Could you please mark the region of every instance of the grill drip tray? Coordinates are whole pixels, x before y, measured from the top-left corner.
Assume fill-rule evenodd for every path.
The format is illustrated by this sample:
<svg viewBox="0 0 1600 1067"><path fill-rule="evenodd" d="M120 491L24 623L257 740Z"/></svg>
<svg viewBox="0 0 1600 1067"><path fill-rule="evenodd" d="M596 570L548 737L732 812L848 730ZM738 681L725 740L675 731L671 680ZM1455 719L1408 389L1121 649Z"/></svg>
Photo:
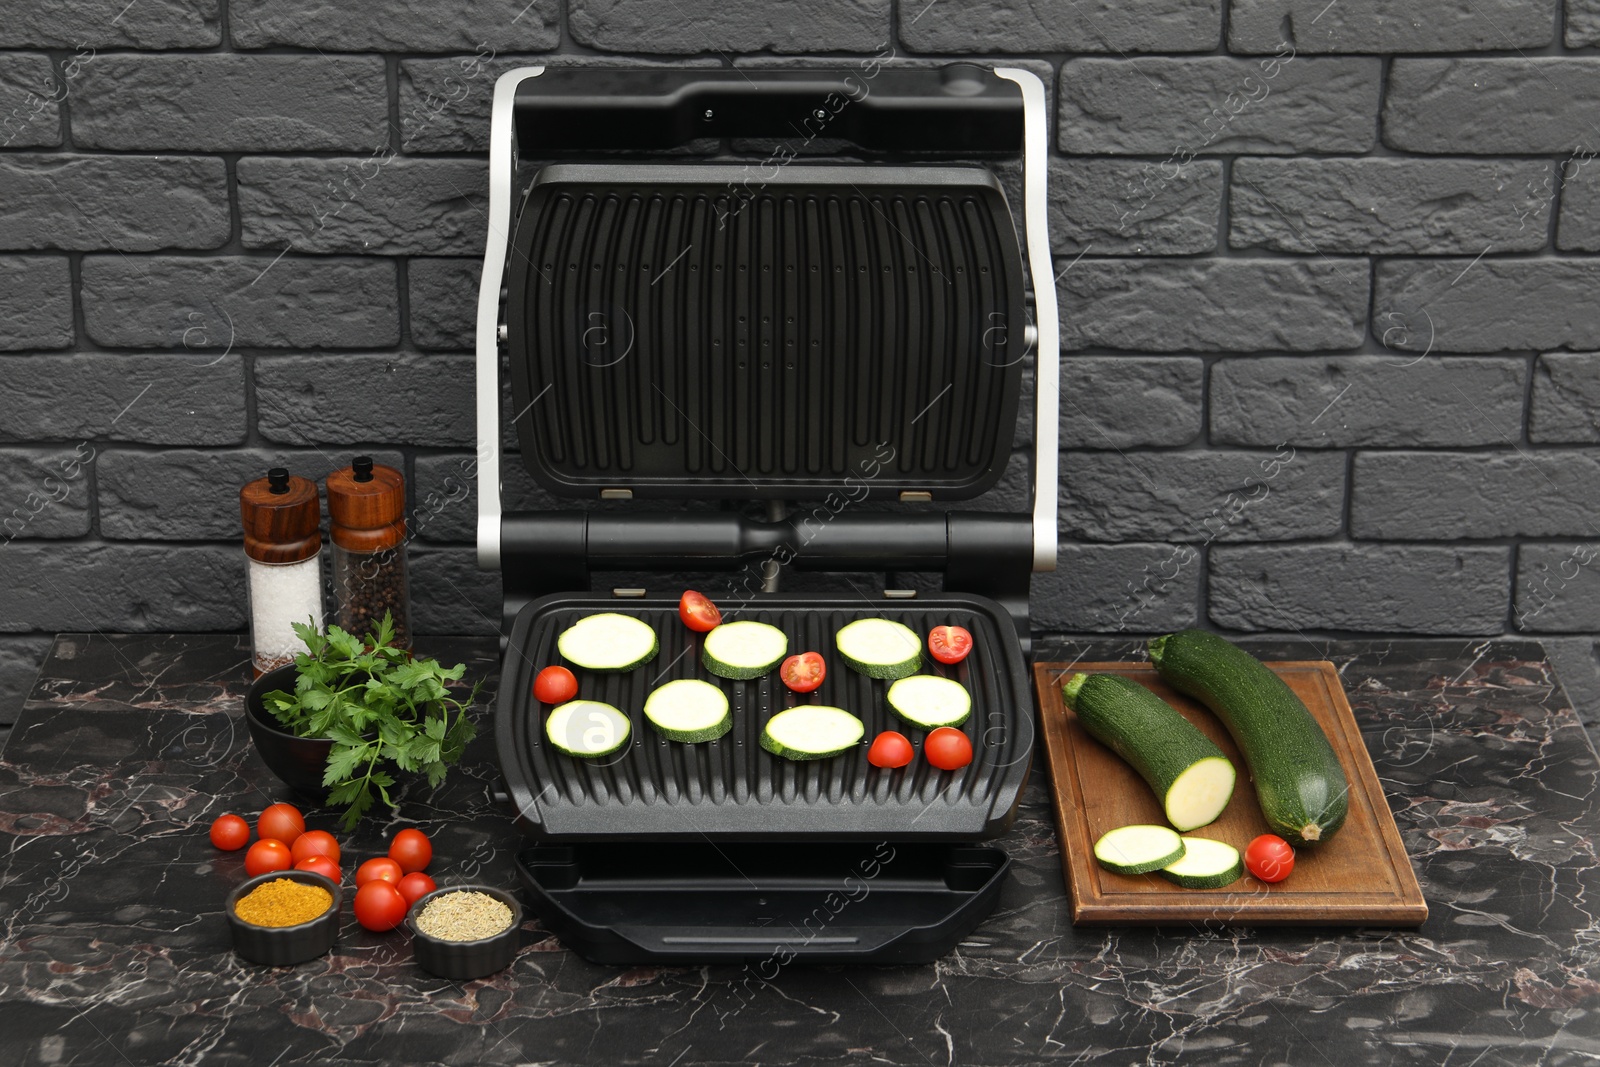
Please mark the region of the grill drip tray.
<svg viewBox="0 0 1600 1067"><path fill-rule="evenodd" d="M997 848L886 841L877 843L823 844L710 843L545 845L524 849L516 859L521 880L545 927L585 958L604 964L711 962L748 964L757 977L769 979L786 963L864 962L914 964L931 962L952 950L996 905L1010 860Z"/></svg>

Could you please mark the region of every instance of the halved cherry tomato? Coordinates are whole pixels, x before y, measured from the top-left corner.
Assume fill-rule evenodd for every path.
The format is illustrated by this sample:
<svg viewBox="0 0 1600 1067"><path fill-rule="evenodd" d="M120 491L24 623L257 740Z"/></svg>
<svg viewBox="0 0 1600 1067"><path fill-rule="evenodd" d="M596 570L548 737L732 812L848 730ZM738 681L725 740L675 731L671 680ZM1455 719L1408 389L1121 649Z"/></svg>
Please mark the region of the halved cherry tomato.
<svg viewBox="0 0 1600 1067"><path fill-rule="evenodd" d="M414 872L404 876L397 887L409 906L415 904L418 899L437 888L435 881L426 874L419 872Z"/></svg>
<svg viewBox="0 0 1600 1067"><path fill-rule="evenodd" d="M969 764L974 756L971 742L964 732L952 727L940 727L931 732L924 741L924 752L930 764L943 770L956 770Z"/></svg>
<svg viewBox="0 0 1600 1067"><path fill-rule="evenodd" d="M533 684L533 694L539 702L549 704L559 704L572 700L578 693L578 682L570 670L561 666L549 666L540 671Z"/></svg>
<svg viewBox="0 0 1600 1067"><path fill-rule="evenodd" d="M699 632L708 632L722 623L721 613L710 600L699 592L688 590L681 596L679 607L680 618L689 629Z"/></svg>
<svg viewBox="0 0 1600 1067"><path fill-rule="evenodd" d="M296 864L314 856L326 856L336 865L341 855L340 846L332 834L325 831L314 830L303 833L291 843L291 855Z"/></svg>
<svg viewBox="0 0 1600 1067"><path fill-rule="evenodd" d="M404 874L411 874L425 869L431 861L433 851L430 840L422 831L412 828L407 828L399 831L392 840L388 853L389 858L397 862Z"/></svg>
<svg viewBox="0 0 1600 1067"><path fill-rule="evenodd" d="M285 803L274 803L264 809L258 819L256 829L259 838L280 840L288 846L305 831L304 819L299 810L292 805Z"/></svg>
<svg viewBox="0 0 1600 1067"><path fill-rule="evenodd" d="M210 827L209 836L213 845L219 849L227 851L236 851L246 845L250 836L250 827L242 817L234 814L224 814L216 819Z"/></svg>
<svg viewBox="0 0 1600 1067"><path fill-rule="evenodd" d="M914 749L910 741L903 735L895 731L884 731L875 738L869 749L867 759L872 765L883 768L897 768L907 766L914 758Z"/></svg>
<svg viewBox="0 0 1600 1067"><path fill-rule="evenodd" d="M962 661L971 652L973 641L970 632L963 627L951 625L941 625L933 628L929 635L928 644L931 655L941 663L952 664Z"/></svg>
<svg viewBox="0 0 1600 1067"><path fill-rule="evenodd" d="M281 841L269 837L258 841L251 846L245 857L245 872L252 877L270 872L290 869L292 862L289 847Z"/></svg>
<svg viewBox="0 0 1600 1067"><path fill-rule="evenodd" d="M354 897L354 912L359 923L369 930L380 932L393 929L403 921L409 908L407 901L395 885L382 879L360 885Z"/></svg>
<svg viewBox="0 0 1600 1067"><path fill-rule="evenodd" d="M387 857L382 857L367 860L358 867L355 877L355 885L362 887L374 880L388 881L392 886L400 881L404 873L399 863Z"/></svg>
<svg viewBox="0 0 1600 1067"><path fill-rule="evenodd" d="M1288 877L1294 868L1295 856L1293 849L1286 840L1271 834L1264 834L1254 838L1245 851L1245 865L1253 875L1264 882L1275 883Z"/></svg>
<svg viewBox="0 0 1600 1067"><path fill-rule="evenodd" d="M316 854L294 864L294 869L316 873L328 878L337 884L342 881L342 873L340 868L334 860L323 854Z"/></svg>
<svg viewBox="0 0 1600 1067"><path fill-rule="evenodd" d="M806 652L786 657L780 668L780 677L784 684L793 691L801 693L811 692L818 688L824 680L826 672L825 662L820 654L815 652Z"/></svg>

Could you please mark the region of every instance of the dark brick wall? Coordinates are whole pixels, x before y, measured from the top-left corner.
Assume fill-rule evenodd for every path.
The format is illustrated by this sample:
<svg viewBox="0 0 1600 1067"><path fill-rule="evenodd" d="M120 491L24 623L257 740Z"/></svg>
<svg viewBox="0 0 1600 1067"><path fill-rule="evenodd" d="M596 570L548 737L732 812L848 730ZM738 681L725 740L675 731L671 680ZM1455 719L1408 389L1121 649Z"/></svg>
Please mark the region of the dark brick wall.
<svg viewBox="0 0 1600 1067"><path fill-rule="evenodd" d="M11 519L0 555L0 726L54 630L234 630L243 624L242 562L234 535L236 485L276 462L315 477L363 450L405 467L414 495L415 591L422 630L487 632L495 615L496 580L472 567L470 345L484 214L489 94L498 73L526 62L708 64L962 58L1025 64L1050 81L1054 143L1051 207L1063 325L1061 570L1035 580L1036 621L1052 631L1148 631L1199 623L1242 632L1539 634L1557 651L1569 684L1599 694L1592 657L1600 620L1600 88L1600 5L1591 0L1480 0L1407 6L1384 0L798 0L782 4L631 0L368 0L142 0L137 4L48 0L10 7L0 22L0 515ZM1021 507L1026 477L1020 460L987 507ZM513 504L549 501L515 469L506 479Z"/></svg>

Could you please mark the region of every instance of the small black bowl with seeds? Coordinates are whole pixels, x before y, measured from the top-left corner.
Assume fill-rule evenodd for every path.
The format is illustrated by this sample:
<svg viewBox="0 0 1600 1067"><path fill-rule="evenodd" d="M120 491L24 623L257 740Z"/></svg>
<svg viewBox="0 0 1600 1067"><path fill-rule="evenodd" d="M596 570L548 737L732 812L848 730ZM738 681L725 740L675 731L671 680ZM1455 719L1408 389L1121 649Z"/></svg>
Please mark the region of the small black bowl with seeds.
<svg viewBox="0 0 1600 1067"><path fill-rule="evenodd" d="M419 898L409 911L405 923L411 932L415 961L424 970L439 977L462 981L484 977L509 967L519 947L522 910L514 895L498 888L480 885L442 887Z"/></svg>

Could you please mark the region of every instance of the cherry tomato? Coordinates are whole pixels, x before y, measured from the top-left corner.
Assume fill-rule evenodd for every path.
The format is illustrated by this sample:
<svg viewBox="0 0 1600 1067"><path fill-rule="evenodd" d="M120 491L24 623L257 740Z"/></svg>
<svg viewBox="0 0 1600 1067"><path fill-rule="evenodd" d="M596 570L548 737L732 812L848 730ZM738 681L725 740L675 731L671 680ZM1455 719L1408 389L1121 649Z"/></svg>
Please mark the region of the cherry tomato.
<svg viewBox="0 0 1600 1067"><path fill-rule="evenodd" d="M342 871L336 862L328 856L320 854L314 854L294 864L294 869L315 873L328 878L337 884L342 881Z"/></svg>
<svg viewBox="0 0 1600 1067"><path fill-rule="evenodd" d="M973 747L965 733L953 727L940 727L931 732L924 741L924 752L930 764L943 770L956 770L969 764L973 757Z"/></svg>
<svg viewBox="0 0 1600 1067"><path fill-rule="evenodd" d="M392 840L388 853L389 858L397 863L404 874L411 874L425 869L431 861L433 850L428 837L421 831L411 827L398 832Z"/></svg>
<svg viewBox="0 0 1600 1067"><path fill-rule="evenodd" d="M262 839L275 839L291 845L305 830L304 820L299 810L292 805L285 803L274 803L263 810L257 822L256 828L258 837Z"/></svg>
<svg viewBox="0 0 1600 1067"><path fill-rule="evenodd" d="M356 887L364 887L368 882L376 880L386 881L392 885L397 884L404 874L399 864L386 856L365 861L358 867L355 877Z"/></svg>
<svg viewBox="0 0 1600 1067"><path fill-rule="evenodd" d="M806 652L801 654L790 656L783 661L780 670L780 678L787 687L793 691L801 693L812 692L820 686L826 675L825 663L821 655L815 652Z"/></svg>
<svg viewBox="0 0 1600 1067"><path fill-rule="evenodd" d="M973 641L970 632L963 627L951 625L941 625L933 628L929 636L928 645L931 655L940 662L946 664L955 664L965 659L972 649Z"/></svg>
<svg viewBox="0 0 1600 1067"><path fill-rule="evenodd" d="M414 872L403 876L397 887L409 906L415 904L418 899L437 888L435 881L426 874L419 872Z"/></svg>
<svg viewBox="0 0 1600 1067"><path fill-rule="evenodd" d="M245 872L252 877L271 872L291 869L292 861L289 847L281 841L267 837L250 846L245 858Z"/></svg>
<svg viewBox="0 0 1600 1067"><path fill-rule="evenodd" d="M869 749L867 758L872 765L883 768L895 768L904 767L913 761L915 753L911 742L903 735L895 731L884 731L875 738Z"/></svg>
<svg viewBox="0 0 1600 1067"><path fill-rule="evenodd" d="M242 817L234 814L224 814L216 819L211 826L209 833L212 844L219 849L227 851L237 851L245 846L250 836L250 827Z"/></svg>
<svg viewBox="0 0 1600 1067"><path fill-rule="evenodd" d="M1249 872L1262 881L1273 883L1286 879L1293 870L1295 860L1294 850L1287 841L1275 835L1265 833L1255 838L1246 849L1245 862Z"/></svg>
<svg viewBox="0 0 1600 1067"><path fill-rule="evenodd" d="M407 901L396 886L388 881L374 880L362 885L357 889L354 899L354 912L359 923L369 930L380 932L393 929L403 921L409 908Z"/></svg>
<svg viewBox="0 0 1600 1067"><path fill-rule="evenodd" d="M325 831L313 830L304 832L291 843L291 853L296 865L313 856L325 856L337 865L342 850L333 835Z"/></svg>
<svg viewBox="0 0 1600 1067"><path fill-rule="evenodd" d="M680 618L689 629L699 632L708 632L720 624L722 620L720 612L710 600L699 592L688 590L681 596L679 607Z"/></svg>
<svg viewBox="0 0 1600 1067"><path fill-rule="evenodd" d="M561 666L549 666L540 671L533 684L533 694L538 701L547 704L560 704L571 700L577 695L578 687L577 680L570 670Z"/></svg>

